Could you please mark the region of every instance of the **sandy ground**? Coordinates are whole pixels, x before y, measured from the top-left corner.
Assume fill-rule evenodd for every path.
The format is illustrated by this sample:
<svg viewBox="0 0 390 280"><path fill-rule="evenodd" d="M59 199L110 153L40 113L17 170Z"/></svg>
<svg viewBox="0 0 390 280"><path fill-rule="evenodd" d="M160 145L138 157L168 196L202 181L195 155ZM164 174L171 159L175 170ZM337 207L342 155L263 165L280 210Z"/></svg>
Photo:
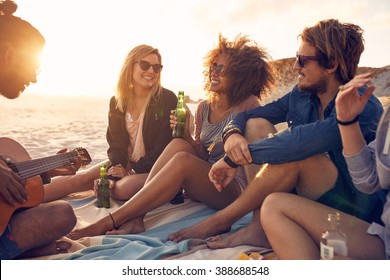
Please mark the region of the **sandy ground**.
<svg viewBox="0 0 390 280"><path fill-rule="evenodd" d="M77 147L81 147L86 148L92 158L92 164L98 163L107 158L106 153L108 147L105 136L108 120L109 98L49 96L23 93L19 98L12 100L0 97L0 136L12 138L20 143L28 152L32 158L40 158L46 156L53 155L63 148L67 148L71 150ZM196 104L189 104L191 111L195 110Z"/></svg>
<svg viewBox="0 0 390 280"><path fill-rule="evenodd" d="M106 159L106 152L108 147L105 136L108 119L108 110L109 98L79 97L49 96L30 94L22 94L18 99L10 100L1 97L0 106L0 136L12 138L20 143L28 152L33 159L56 154L60 149L64 148L73 149L77 147L83 147L88 151L92 158L92 165ZM390 103L390 97L381 97L380 99L385 106ZM188 105L192 113L194 113L197 103L190 103Z"/></svg>

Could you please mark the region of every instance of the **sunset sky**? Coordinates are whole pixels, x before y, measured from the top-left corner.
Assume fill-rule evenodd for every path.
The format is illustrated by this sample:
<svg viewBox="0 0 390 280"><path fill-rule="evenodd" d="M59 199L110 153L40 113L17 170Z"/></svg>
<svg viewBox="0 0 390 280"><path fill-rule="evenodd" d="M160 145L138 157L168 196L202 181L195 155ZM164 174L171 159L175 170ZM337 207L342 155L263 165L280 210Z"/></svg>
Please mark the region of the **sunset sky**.
<svg viewBox="0 0 390 280"><path fill-rule="evenodd" d="M36 85L31 85L26 92L57 95L110 96L114 94L114 90L121 65L128 52L137 45L145 43L158 48L163 56L164 69L162 75L163 86L175 91L183 90L195 100L203 97L202 59L207 52L216 45L219 32L230 39L240 33L247 35L267 49L274 60L294 56L298 46L297 37L304 27L313 25L321 19L336 18L344 22L350 22L360 25L365 31L366 49L361 58L360 66L382 67L390 64L390 0L319 0L315 1L303 0L296 1L292 0L277 1L269 0L151 0L147 1L121 0L33 0L15 0L18 5L17 15L29 21L40 30L47 40L42 59L42 69Z"/></svg>

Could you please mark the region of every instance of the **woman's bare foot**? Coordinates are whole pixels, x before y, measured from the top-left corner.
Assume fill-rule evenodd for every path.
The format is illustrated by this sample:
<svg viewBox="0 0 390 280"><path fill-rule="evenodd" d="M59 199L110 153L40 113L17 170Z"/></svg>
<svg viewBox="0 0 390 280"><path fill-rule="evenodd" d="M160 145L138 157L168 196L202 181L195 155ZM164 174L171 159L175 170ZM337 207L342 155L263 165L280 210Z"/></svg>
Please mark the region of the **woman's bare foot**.
<svg viewBox="0 0 390 280"><path fill-rule="evenodd" d="M144 223L142 218L137 218L132 220L131 220L121 225L118 229L114 229L105 233L108 235L114 235L131 234L135 234L140 233L145 231L145 228Z"/></svg>
<svg viewBox="0 0 390 280"><path fill-rule="evenodd" d="M226 226L226 225L219 222L215 215L214 215L192 226L171 234L168 237L168 239L174 242L179 242L183 240L192 238L203 239L219 234L224 233L230 230L230 225Z"/></svg>
<svg viewBox="0 0 390 280"><path fill-rule="evenodd" d="M270 246L263 230L258 222L251 221L249 225L233 233L223 237L221 236L216 236L210 239L207 243L208 248L213 249L227 248L236 247L242 245L250 245L258 247L263 247L270 248Z"/></svg>
<svg viewBox="0 0 390 280"><path fill-rule="evenodd" d="M113 223L109 215L100 220L84 228L74 230L67 235L68 238L75 240L88 236L92 236L103 235L112 230L113 228Z"/></svg>

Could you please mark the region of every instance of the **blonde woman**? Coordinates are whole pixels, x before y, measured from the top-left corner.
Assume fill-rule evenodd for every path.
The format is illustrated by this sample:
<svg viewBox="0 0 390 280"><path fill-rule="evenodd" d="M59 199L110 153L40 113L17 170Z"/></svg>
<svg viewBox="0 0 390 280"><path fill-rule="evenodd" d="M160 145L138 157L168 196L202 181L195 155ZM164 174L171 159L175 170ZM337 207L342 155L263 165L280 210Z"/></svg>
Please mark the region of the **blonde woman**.
<svg viewBox="0 0 390 280"><path fill-rule="evenodd" d="M162 59L158 49L147 45L139 45L129 52L123 64L119 77L116 95L111 98L108 117L109 121L106 136L109 147L107 152L109 161L103 162L109 166L107 174L116 182L111 191L111 197L120 200L126 200L133 196L143 185L152 166L172 138L172 131L170 127L170 111L176 107L177 101L176 95L171 91L166 89L161 86ZM70 193L92 189L95 179L99 178L99 170L102 163L83 171L79 171L76 175L55 179L45 189L45 200L50 201L60 198ZM119 183L124 176L129 183L124 186Z"/></svg>

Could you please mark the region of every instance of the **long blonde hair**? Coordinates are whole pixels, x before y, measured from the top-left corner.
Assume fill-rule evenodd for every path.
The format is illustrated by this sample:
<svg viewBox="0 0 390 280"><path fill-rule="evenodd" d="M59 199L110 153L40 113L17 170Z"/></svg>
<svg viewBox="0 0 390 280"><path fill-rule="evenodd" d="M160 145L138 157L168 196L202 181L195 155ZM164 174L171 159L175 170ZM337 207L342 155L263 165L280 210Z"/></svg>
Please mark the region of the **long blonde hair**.
<svg viewBox="0 0 390 280"><path fill-rule="evenodd" d="M122 66L118 80L116 94L117 108L122 112L126 111L127 106L131 107L135 105L134 94L134 89L132 80L133 72L133 65L138 61L146 56L150 54L156 54L158 58L160 64L162 64L162 59L158 49L152 47L147 45L139 45L131 50L128 54ZM158 75L156 84L152 87L149 94L154 94L155 98L159 98L161 94L162 90L161 81L161 71L159 75Z"/></svg>

